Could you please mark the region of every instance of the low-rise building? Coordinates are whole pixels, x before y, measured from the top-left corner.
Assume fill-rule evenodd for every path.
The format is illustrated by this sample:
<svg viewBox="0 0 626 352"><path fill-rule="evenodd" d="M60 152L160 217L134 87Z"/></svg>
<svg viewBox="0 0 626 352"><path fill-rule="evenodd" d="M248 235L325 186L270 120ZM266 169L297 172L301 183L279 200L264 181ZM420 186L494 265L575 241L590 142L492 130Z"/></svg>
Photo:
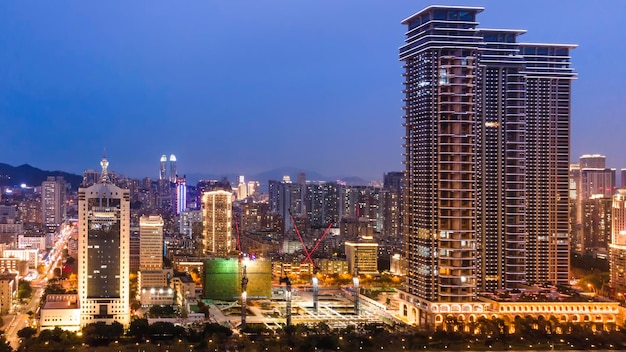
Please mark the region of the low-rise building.
<svg viewBox="0 0 626 352"><path fill-rule="evenodd" d="M80 331L80 308L77 294L48 294L44 305L40 311L40 330L51 330L57 327L69 331Z"/></svg>
<svg viewBox="0 0 626 352"><path fill-rule="evenodd" d="M18 287L16 276L15 274L6 273L2 273L0 276L0 315L4 315L8 314L11 309L17 290L17 285Z"/></svg>

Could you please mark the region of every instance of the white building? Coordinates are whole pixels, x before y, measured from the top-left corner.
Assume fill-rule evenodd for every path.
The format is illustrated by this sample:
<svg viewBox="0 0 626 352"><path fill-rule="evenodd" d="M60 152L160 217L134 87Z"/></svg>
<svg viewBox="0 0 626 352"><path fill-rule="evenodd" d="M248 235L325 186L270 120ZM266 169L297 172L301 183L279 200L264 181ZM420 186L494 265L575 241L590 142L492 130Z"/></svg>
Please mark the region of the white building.
<svg viewBox="0 0 626 352"><path fill-rule="evenodd" d="M78 300L78 295L74 294L48 294L44 305L40 311L40 317L39 322L41 330L51 330L57 327L69 331L80 331L80 320L81 312Z"/></svg>
<svg viewBox="0 0 626 352"><path fill-rule="evenodd" d="M91 323L102 322L110 325L114 320L126 326L130 323L129 300L129 263L130 191L111 184L107 172L108 162L104 156L101 162L102 172L100 182L89 187L79 189L79 212L78 233L79 237L78 274L78 290L81 315L80 325L84 326Z"/></svg>

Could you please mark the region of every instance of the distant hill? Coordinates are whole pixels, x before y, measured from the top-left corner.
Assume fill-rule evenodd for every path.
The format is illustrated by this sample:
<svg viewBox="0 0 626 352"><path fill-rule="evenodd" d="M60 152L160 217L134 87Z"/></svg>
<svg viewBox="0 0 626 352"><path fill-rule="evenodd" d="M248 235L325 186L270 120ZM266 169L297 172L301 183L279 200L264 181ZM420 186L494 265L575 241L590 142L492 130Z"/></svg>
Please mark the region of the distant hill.
<svg viewBox="0 0 626 352"><path fill-rule="evenodd" d="M30 186L40 186L42 182L46 180L48 176L62 176L67 183L71 184L71 189L77 189L82 182L82 176L77 175L61 171L50 171L42 170L26 164L15 167L4 163L0 163L0 186L12 186L24 183Z"/></svg>
<svg viewBox="0 0 626 352"><path fill-rule="evenodd" d="M245 174L245 181L260 181L261 191L267 191L268 183L269 180L273 180L282 181L283 177L287 175L290 176L292 182L296 182L298 173L304 172L307 180L320 181L335 181L340 180L345 182L350 185L366 185L370 182L356 176L346 177L330 177L322 175L314 171L301 169L293 167L282 167L250 175L251 174ZM186 175L188 183L194 185L198 180L205 179L214 179L219 180L226 176L233 186L238 182L238 175L231 173L227 173L219 175L215 174L206 174L195 173Z"/></svg>

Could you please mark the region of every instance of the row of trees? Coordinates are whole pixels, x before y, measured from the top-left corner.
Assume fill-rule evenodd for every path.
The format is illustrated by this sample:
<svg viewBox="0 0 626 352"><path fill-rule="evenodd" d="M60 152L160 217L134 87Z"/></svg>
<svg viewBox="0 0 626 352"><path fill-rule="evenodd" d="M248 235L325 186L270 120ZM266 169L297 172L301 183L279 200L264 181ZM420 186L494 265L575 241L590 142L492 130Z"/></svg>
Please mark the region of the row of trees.
<svg viewBox="0 0 626 352"><path fill-rule="evenodd" d="M82 336L59 329L42 331L37 337L33 328L24 328L17 333L22 340L21 351L64 351L72 349L86 350L87 346L126 345L141 345L146 343L181 347L194 345L194 350L234 349L250 351L296 351L327 350L353 350L357 347L360 351L446 349L480 350L497 349L525 349L531 346L537 347L573 348L582 349L597 348L620 349L626 347L626 333L619 331L604 331L591 324L571 324L568 329L562 326L563 334L556 333L556 321L545 321L545 326L541 321L524 318L517 320L515 333L509 333L502 319L482 319L477 320L474 334L463 330L443 327L437 331L429 332L391 327L379 324L352 325L342 329L334 329L322 322L314 326L295 325L276 331L269 330L265 326L249 324L243 329L240 336L233 337L233 331L227 327L214 323L209 323L193 328L187 328L164 322L149 324L147 319L134 319L125 333L121 324L115 323L108 325L101 323L88 324L82 331Z"/></svg>

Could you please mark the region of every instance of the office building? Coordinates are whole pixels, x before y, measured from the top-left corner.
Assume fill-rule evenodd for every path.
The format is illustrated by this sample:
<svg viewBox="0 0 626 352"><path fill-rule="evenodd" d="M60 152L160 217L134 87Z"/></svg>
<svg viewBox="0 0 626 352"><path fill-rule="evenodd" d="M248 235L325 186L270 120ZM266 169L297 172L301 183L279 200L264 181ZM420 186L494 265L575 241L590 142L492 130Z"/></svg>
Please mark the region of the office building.
<svg viewBox="0 0 626 352"><path fill-rule="evenodd" d="M130 323L129 300L129 269L130 205L130 198L129 191L116 186L110 182L107 172L108 160L104 156L100 164L102 168L101 178L98 183L86 188L79 188L78 205L78 237L79 248L78 259L78 291L81 314L80 326L84 326L91 323L102 322L109 324L116 321L126 326Z"/></svg>
<svg viewBox="0 0 626 352"><path fill-rule="evenodd" d="M48 232L53 232L62 224L65 219L66 211L66 185L63 177L57 177L51 176L47 178L47 180L42 182L41 189L42 224L43 224Z"/></svg>
<svg viewBox="0 0 626 352"><path fill-rule="evenodd" d="M477 28L476 17L483 7L447 6L430 6L402 21L407 27L405 43L400 49L400 60L404 62L406 149L405 233L407 237L407 290L400 295L406 304L416 308L416 313L406 319L420 325L435 326L432 307L442 302L476 302L478 292L514 288L529 282L550 282L567 285L569 277L568 197L570 96L571 81L577 77L569 63L569 52L575 45L519 43L516 38L526 32L522 30Z"/></svg>
<svg viewBox="0 0 626 352"><path fill-rule="evenodd" d="M378 275L378 243L373 241L372 237L367 237L354 241L345 241L345 252L348 265L348 271L352 274L363 274Z"/></svg>
<svg viewBox="0 0 626 352"><path fill-rule="evenodd" d="M226 256L233 250L232 243L232 193L222 190L217 190L204 193L202 199L203 227L203 247L205 255L212 255L221 257Z"/></svg>
<svg viewBox="0 0 626 352"><path fill-rule="evenodd" d="M162 269L164 252L163 247L163 228L164 222L161 216L157 215L153 215L149 216L141 216L140 221L139 239L140 243L139 270L158 270Z"/></svg>

